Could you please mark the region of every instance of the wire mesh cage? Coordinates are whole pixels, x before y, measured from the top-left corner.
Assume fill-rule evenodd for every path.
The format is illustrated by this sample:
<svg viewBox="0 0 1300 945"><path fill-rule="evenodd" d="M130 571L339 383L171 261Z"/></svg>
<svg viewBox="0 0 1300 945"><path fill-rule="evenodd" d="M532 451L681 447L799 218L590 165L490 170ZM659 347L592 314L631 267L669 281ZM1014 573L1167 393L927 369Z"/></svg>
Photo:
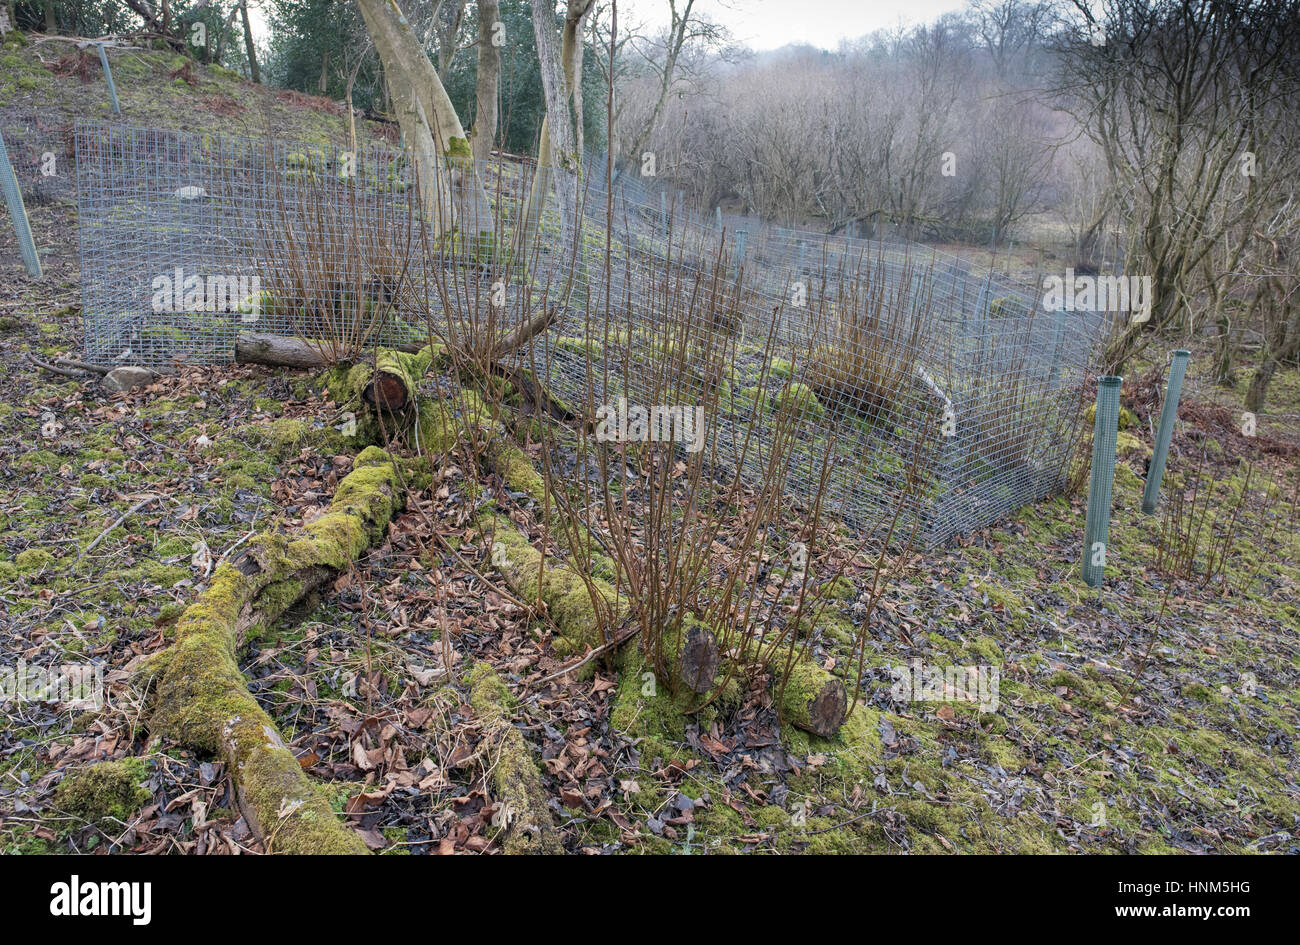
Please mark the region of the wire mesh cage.
<svg viewBox="0 0 1300 945"><path fill-rule="evenodd" d="M74 204L76 195L74 123L62 115L47 115L20 108L0 108L0 133L4 139L11 165L25 202L29 207L55 203Z"/></svg>
<svg viewBox="0 0 1300 945"><path fill-rule="evenodd" d="M549 320L526 358L557 398L588 414L599 405L644 404L657 374L671 360L680 407L710 389L707 441L715 462L760 478L766 455L754 419L795 394L803 405L786 485L796 498L810 498L822 485L828 509L854 526L868 527L897 502L914 445L925 438L923 500L915 509L918 541L929 546L987 524L1061 487L1080 422L1080 393L1105 326L1104 314L1045 312L1034 288L915 243L821 235L686 207L680 194L629 175L609 183L599 160L588 161L586 174L543 177L529 165L499 159L482 166L449 158L421 181L404 153L379 146L354 154L336 147L138 128L83 120L75 131L87 356L105 363L215 363L232 360L242 330L327 340L340 352L482 331L492 344L545 312Z"/></svg>

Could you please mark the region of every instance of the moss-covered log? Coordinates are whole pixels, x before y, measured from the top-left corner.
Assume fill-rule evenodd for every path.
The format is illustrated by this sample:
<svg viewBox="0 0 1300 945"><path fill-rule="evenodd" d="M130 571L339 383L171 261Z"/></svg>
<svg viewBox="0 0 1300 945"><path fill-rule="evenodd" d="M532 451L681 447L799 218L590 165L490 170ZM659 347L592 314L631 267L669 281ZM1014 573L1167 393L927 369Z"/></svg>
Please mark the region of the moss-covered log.
<svg viewBox="0 0 1300 945"><path fill-rule="evenodd" d="M508 517L489 512L478 520L481 527L489 533L494 547L494 561L511 589L522 601L531 604L541 599L561 635L554 648L561 657L597 647L603 643L588 584L570 566L552 558L542 568L542 555ZM626 599L618 599L612 586L595 576L589 578L592 588L604 601L616 625L621 624L628 614Z"/></svg>
<svg viewBox="0 0 1300 945"><path fill-rule="evenodd" d="M235 358L238 363L311 370L325 369L337 362L325 353L333 350L328 342L260 332L239 332L235 340ZM422 345L393 345L393 350L405 353L415 353L421 350ZM358 359L363 353L357 352Z"/></svg>
<svg viewBox="0 0 1300 945"><path fill-rule="evenodd" d="M420 382L432 363L434 352L430 347L426 347L413 354L390 349L379 349L376 353L373 368L361 391L361 397L369 407L395 413L404 411L418 402Z"/></svg>
<svg viewBox="0 0 1300 945"><path fill-rule="evenodd" d="M847 713L847 694L842 680L808 660L795 662L783 686L778 682L781 699L781 715L784 720L803 730L825 738L833 737L843 724Z"/></svg>
<svg viewBox="0 0 1300 945"><path fill-rule="evenodd" d="M547 796L540 773L522 733L511 722L510 713L516 704L513 696L492 668L487 663L478 663L469 674L470 703L484 727L484 736L488 741L487 762L490 766L490 779L500 808L494 822L502 831L502 848L506 854L538 854L563 852L547 806Z"/></svg>
<svg viewBox="0 0 1300 945"><path fill-rule="evenodd" d="M252 696L236 660L248 638L280 617L293 604L350 564L381 537L400 500L399 479L391 457L371 446L356 458L353 471L343 479L326 514L307 525L299 537L271 533L254 538L237 558L218 567L206 591L179 617L174 645L146 663L145 675L152 681L149 730L223 759L232 777L243 815L270 851L294 853L362 853L367 850L358 836L339 821L324 798L317 794L265 711Z"/></svg>

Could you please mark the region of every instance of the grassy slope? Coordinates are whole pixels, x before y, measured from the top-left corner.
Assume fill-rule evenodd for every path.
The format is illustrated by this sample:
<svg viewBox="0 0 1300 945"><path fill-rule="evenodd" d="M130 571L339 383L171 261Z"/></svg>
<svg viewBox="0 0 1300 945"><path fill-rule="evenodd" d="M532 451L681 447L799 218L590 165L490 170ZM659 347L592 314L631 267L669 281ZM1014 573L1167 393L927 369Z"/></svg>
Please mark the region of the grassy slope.
<svg viewBox="0 0 1300 945"><path fill-rule="evenodd" d="M1287 850L1300 822L1295 756L1300 535L1283 529L1261 548L1277 510L1254 501L1233 581L1261 572L1246 594L1223 598L1175 582L1164 619L1157 622L1166 580L1151 569L1153 524L1137 511L1144 446L1133 443L1118 477L1108 587L1090 590L1076 577L1083 514L1078 500L1051 500L957 548L922 558L872 626L871 679L843 745L814 743L786 731L784 747L718 754L679 742L690 721L668 717L634 685L557 684L512 710L548 758L544 773L570 849L871 851ZM119 849L204 851L250 843L205 760L145 741L139 732L139 698L125 679L133 660L166 644L169 623L203 578L192 558L201 540L217 558L251 530L293 526L328 498L348 463L330 426L334 413L309 378L232 367L170 376L142 395L114 398L89 385L40 373L22 358L28 350L50 355L79 350L75 229L67 206L33 207L38 243L49 248L47 280L33 284L22 275L11 232L0 234L0 427L1 640L8 658L57 663L96 657L108 662L109 706L100 713L59 713L46 706L8 702L0 758L0 846L9 851ZM378 782L424 785L381 799L364 825L379 845L483 849L491 841L474 755L479 733L467 686L428 682L423 669L439 660L438 619L418 544L403 544L425 520L406 518L395 529L394 548L302 622L259 644L247 664L259 693L336 804L359 794L368 775L354 766L356 744L402 756L417 778L380 764ZM197 86L170 76L177 64L164 53L117 52L113 61L128 121L340 140L344 127L335 113L199 69ZM435 558L450 594L456 648L493 663L514 687L548 659L520 614L443 554ZM969 706L893 703L888 668L913 660L1001 665L1001 710L982 717ZM53 62L67 49L4 49L0 102L65 115L107 115L103 86L51 75L36 57ZM127 770L148 792L96 819L72 809L54 787L77 763L125 756L148 760ZM1280 374L1260 432L1294 436L1300 411L1300 380ZM1171 473L1202 447L1215 457L1250 447L1229 430L1186 428ZM842 613L818 628L821 657L844 659L854 617L847 600ZM441 511L439 528L455 518L456 498L475 489L461 474L418 501ZM656 832L647 822L683 793L699 803L691 824ZM1129 706L1118 706L1156 626L1160 635ZM120 515L154 492L165 498L110 529ZM376 716L404 721L387 735L362 721ZM592 792L582 804L560 793L571 786ZM79 551L103 532L104 540L79 562ZM1236 469L1225 455L1217 463L1226 480ZM723 719L718 735L744 728Z"/></svg>

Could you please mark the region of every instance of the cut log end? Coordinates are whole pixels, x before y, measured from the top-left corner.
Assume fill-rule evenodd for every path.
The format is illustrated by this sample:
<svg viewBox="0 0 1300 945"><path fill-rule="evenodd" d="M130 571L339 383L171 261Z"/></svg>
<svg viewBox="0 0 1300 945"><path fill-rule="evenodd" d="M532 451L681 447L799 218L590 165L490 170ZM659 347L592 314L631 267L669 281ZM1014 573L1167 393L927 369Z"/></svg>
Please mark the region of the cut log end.
<svg viewBox="0 0 1300 945"><path fill-rule="evenodd" d="M843 681L812 663L798 663L792 668L782 693L782 710L784 718L799 729L824 738L835 737L847 716L848 701Z"/></svg>
<svg viewBox="0 0 1300 945"><path fill-rule="evenodd" d="M364 400L372 407L392 412L404 410L409 404L411 399L407 381L401 377L392 373L382 372L373 376L363 391Z"/></svg>
<svg viewBox="0 0 1300 945"><path fill-rule="evenodd" d="M679 678L692 692L703 693L712 688L720 663L720 650L713 633L707 628L697 624L692 624L686 630L680 657Z"/></svg>

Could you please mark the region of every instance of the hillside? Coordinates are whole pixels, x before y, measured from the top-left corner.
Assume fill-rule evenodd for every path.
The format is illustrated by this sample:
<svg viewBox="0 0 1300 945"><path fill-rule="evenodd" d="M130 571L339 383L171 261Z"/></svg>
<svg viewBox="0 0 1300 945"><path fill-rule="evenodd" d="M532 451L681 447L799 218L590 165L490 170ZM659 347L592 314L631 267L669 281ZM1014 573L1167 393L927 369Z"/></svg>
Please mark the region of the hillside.
<svg viewBox="0 0 1300 945"><path fill-rule="evenodd" d="M1300 694L1300 477L1300 375L1279 374L1253 437L1239 429L1240 394L1208 385L1209 352L1195 348L1165 491L1200 470L1225 552L1222 577L1208 582L1156 568L1159 519L1138 509L1170 344L1161 343L1127 380L1105 586L1090 589L1079 578L1086 494L1060 495L943 549L917 555L871 615L860 700L838 736L824 740L780 721L767 680L753 680L696 713L646 689L634 666L594 662L568 675L554 601L545 620L499 577L476 515L487 502L518 528L522 556L553 544L536 473L541 450L522 422L512 475L453 459L404 483L405 503L370 549L239 651L239 668L314 790L370 850L396 854L548 849L576 852L1186 852L1300 852L1296 743ZM5 852L270 853L299 835L251 825L216 750L151 731L157 709L141 668L174 642L187 610L225 564L270 535L297 536L325 515L347 475L374 465L338 427L344 397L339 374L234 365L179 370L125 395L36 366L81 353L75 208L66 191L27 206L47 270L39 283L24 274L11 227L0 227L0 532L0 646L29 665L102 661L108 700L100 710L70 711L48 702L5 701L0 750L0 846ZM347 123L335 104L262 88L156 51L116 50L110 54L126 123L339 143ZM37 139L77 117L110 117L97 58L86 63L68 44L7 42L0 60L0 108L5 136L25 122ZM833 670L849 664L873 568L839 529L810 571L850 558L808 643L815 665ZM895 698L896 669L971 664L999 670L997 706ZM790 594L775 557L755 580L774 598ZM457 380L435 360L421 387L436 399ZM513 815L546 824L534 838L511 829ZM384 126L358 122L364 142L385 139Z"/></svg>

